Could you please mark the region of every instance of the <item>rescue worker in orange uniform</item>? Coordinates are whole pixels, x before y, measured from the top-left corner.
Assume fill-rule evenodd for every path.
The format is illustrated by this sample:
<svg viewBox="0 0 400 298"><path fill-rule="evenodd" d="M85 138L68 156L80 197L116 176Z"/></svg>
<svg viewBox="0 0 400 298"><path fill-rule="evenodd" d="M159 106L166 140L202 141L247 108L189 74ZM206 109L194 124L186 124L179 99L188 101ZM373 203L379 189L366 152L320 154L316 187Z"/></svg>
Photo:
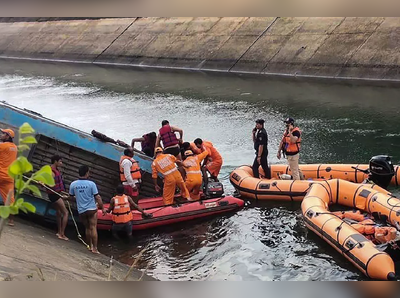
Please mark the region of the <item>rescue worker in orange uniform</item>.
<svg viewBox="0 0 400 298"><path fill-rule="evenodd" d="M186 158L183 164L184 168L186 172L186 179L185 183L190 195L192 201L196 201L200 200L200 190L203 182L201 169L200 166L201 162L209 155L207 150L196 156L190 149L184 153Z"/></svg>
<svg viewBox="0 0 400 298"><path fill-rule="evenodd" d="M282 158L282 151L284 155L286 155L291 172L292 172L293 180L300 180L304 178L299 168L299 159L301 148L301 142L302 142L300 129L296 125L295 127L295 122L293 118L289 118L284 121L286 125L286 129L283 136L279 149L277 156L278 160Z"/></svg>
<svg viewBox="0 0 400 298"><path fill-rule="evenodd" d="M0 200L2 200L5 204L9 193L12 195L10 205L14 203L14 179L8 175L8 169L11 164L17 159L18 149L16 145L13 142L15 135L14 131L10 129L1 129L0 141ZM12 214L10 215L8 225L10 226L14 226L14 222Z"/></svg>
<svg viewBox="0 0 400 298"><path fill-rule="evenodd" d="M112 218L113 222L112 231L113 236L117 239L119 239L118 233L125 232L129 239L132 237L132 222L133 218L132 211L137 210L142 214L144 218L151 218L153 215L146 213L135 203L131 197L124 194L124 185L119 185L116 190L118 195L111 199L109 209L108 207L107 213L112 213Z"/></svg>
<svg viewBox="0 0 400 298"><path fill-rule="evenodd" d="M152 165L152 177L154 181L155 188L158 193L162 189L158 186L157 181L158 173L160 173L164 176L164 180L163 199L165 205L172 205L174 201L176 186L181 190L181 194L184 199L190 200L190 196L182 177L181 173L180 173L175 165L182 166L182 163L176 159L173 155L168 154L164 154L162 148L158 147L155 151L155 159Z"/></svg>
<svg viewBox="0 0 400 298"><path fill-rule="evenodd" d="M136 203L138 200L139 192L139 188L141 181L141 175L140 168L138 162L133 159L134 153L132 147L124 150L124 156L121 157L120 162L120 180L125 190L125 194L133 198Z"/></svg>
<svg viewBox="0 0 400 298"><path fill-rule="evenodd" d="M202 148L198 148L194 142L190 143L190 149L193 153L197 155L202 153L203 152Z"/></svg>
<svg viewBox="0 0 400 298"><path fill-rule="evenodd" d="M205 160L205 164L204 168L210 173L211 177L214 181L218 182L218 176L220 172L223 162L223 160L220 154L210 141L204 141L201 139L195 139L194 143L198 150L202 151L200 152L208 151L208 155L206 159ZM206 183L208 182L207 175L206 173L203 178L204 178L204 182Z"/></svg>

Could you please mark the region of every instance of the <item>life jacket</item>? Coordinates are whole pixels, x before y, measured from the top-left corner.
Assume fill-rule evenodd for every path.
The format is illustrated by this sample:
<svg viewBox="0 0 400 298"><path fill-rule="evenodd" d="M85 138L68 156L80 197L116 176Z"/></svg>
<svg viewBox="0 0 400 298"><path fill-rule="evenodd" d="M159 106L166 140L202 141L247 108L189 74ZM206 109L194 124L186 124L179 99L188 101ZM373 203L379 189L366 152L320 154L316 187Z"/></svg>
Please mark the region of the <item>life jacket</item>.
<svg viewBox="0 0 400 298"><path fill-rule="evenodd" d="M114 197L114 208L112 214L112 219L114 223L119 224L124 224L129 222L133 220L133 216L131 210L128 198L126 195L121 195L123 196L118 196Z"/></svg>
<svg viewBox="0 0 400 298"><path fill-rule="evenodd" d="M354 211L345 211L333 212L333 214L341 219L347 219L354 220L360 222L366 220L365 216L358 210Z"/></svg>
<svg viewBox="0 0 400 298"><path fill-rule="evenodd" d="M157 172L161 173L164 177L167 177L172 174L178 170L175 163L176 159L175 157L169 154L159 154L152 164L153 176L151 177L156 178L157 178Z"/></svg>
<svg viewBox="0 0 400 298"><path fill-rule="evenodd" d="M292 133L297 131L300 133L300 137L298 139L296 143L291 143L290 139L289 134L285 131L283 138L284 148L284 152L289 154L294 155L300 152L301 148L301 132L299 128L297 126L292 132Z"/></svg>
<svg viewBox="0 0 400 298"><path fill-rule="evenodd" d="M143 134L144 141L141 142L141 145L142 151L148 148L154 153L155 147L155 140L151 140L151 139L148 134L144 135Z"/></svg>
<svg viewBox="0 0 400 298"><path fill-rule="evenodd" d="M131 161L132 164L131 169L131 175L132 179L136 179L137 180L141 179L141 175L140 168L138 162L133 159L133 158L126 156L122 156L120 160L120 179L122 183L125 182L127 182L127 180L124 174L124 170L122 166L122 162L127 159Z"/></svg>
<svg viewBox="0 0 400 298"><path fill-rule="evenodd" d="M178 145L179 143L179 141L176 136L174 132L172 132L170 125L164 125L159 131L159 132L164 148L166 148Z"/></svg>
<svg viewBox="0 0 400 298"><path fill-rule="evenodd" d="M52 190L57 192L59 193L63 191L65 191L65 187L63 179L61 173L58 169L51 167L52 171L54 175L55 186L51 188L53 189ZM49 190L47 190L47 193L51 194L54 193Z"/></svg>
<svg viewBox="0 0 400 298"><path fill-rule="evenodd" d="M393 241L397 238L397 230L393 227L376 227L375 230L375 238L378 243L383 244Z"/></svg>

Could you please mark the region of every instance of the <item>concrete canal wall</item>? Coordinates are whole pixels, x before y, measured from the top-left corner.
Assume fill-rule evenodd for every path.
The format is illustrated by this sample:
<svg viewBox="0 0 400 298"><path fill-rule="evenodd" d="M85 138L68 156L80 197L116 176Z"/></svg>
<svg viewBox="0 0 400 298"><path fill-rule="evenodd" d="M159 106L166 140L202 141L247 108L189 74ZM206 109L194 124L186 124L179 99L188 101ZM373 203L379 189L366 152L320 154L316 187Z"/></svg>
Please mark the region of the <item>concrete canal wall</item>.
<svg viewBox="0 0 400 298"><path fill-rule="evenodd" d="M238 72L260 74L275 74L293 76L312 76L319 77L400 80L400 18L378 17L287 18L283 17L254 17L230 18L206 17L204 18L123 18L72 20L42 20L38 22L24 22L13 20L0 21L0 56L9 57L80 61L90 63L111 63L147 67L177 68L207 71Z"/></svg>

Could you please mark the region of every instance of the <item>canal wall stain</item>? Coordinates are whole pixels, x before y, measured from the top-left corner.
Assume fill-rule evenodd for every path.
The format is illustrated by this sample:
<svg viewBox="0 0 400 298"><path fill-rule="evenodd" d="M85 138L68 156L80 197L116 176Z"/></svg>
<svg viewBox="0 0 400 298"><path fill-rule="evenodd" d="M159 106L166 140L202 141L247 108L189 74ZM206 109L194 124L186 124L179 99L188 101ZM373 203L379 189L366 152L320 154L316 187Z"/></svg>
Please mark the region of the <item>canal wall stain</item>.
<svg viewBox="0 0 400 298"><path fill-rule="evenodd" d="M41 20L41 22L0 21L0 56L9 57L75 61L98 64L119 64L146 67L168 68L239 73L248 73L264 75L270 74L286 76L371 79L382 80L400 80L400 52L398 48L400 41L400 17L331 17L327 18L309 17L193 17L181 18L121 18L74 20Z"/></svg>

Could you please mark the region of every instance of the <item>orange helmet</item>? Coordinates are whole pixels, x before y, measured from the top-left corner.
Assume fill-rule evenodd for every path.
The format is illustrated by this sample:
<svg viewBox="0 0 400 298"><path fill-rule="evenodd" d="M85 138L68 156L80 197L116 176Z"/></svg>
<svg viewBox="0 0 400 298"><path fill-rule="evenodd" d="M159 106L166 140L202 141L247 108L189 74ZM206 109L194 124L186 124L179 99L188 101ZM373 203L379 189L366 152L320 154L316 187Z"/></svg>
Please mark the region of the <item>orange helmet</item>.
<svg viewBox="0 0 400 298"><path fill-rule="evenodd" d="M160 147L157 147L155 150L155 154L162 153L163 151L164 150Z"/></svg>
<svg viewBox="0 0 400 298"><path fill-rule="evenodd" d="M0 131L8 135L12 138L16 137L15 136L15 134L13 130L9 129L1 129Z"/></svg>
<svg viewBox="0 0 400 298"><path fill-rule="evenodd" d="M192 151L191 150L187 150L184 154L186 157L194 155Z"/></svg>

